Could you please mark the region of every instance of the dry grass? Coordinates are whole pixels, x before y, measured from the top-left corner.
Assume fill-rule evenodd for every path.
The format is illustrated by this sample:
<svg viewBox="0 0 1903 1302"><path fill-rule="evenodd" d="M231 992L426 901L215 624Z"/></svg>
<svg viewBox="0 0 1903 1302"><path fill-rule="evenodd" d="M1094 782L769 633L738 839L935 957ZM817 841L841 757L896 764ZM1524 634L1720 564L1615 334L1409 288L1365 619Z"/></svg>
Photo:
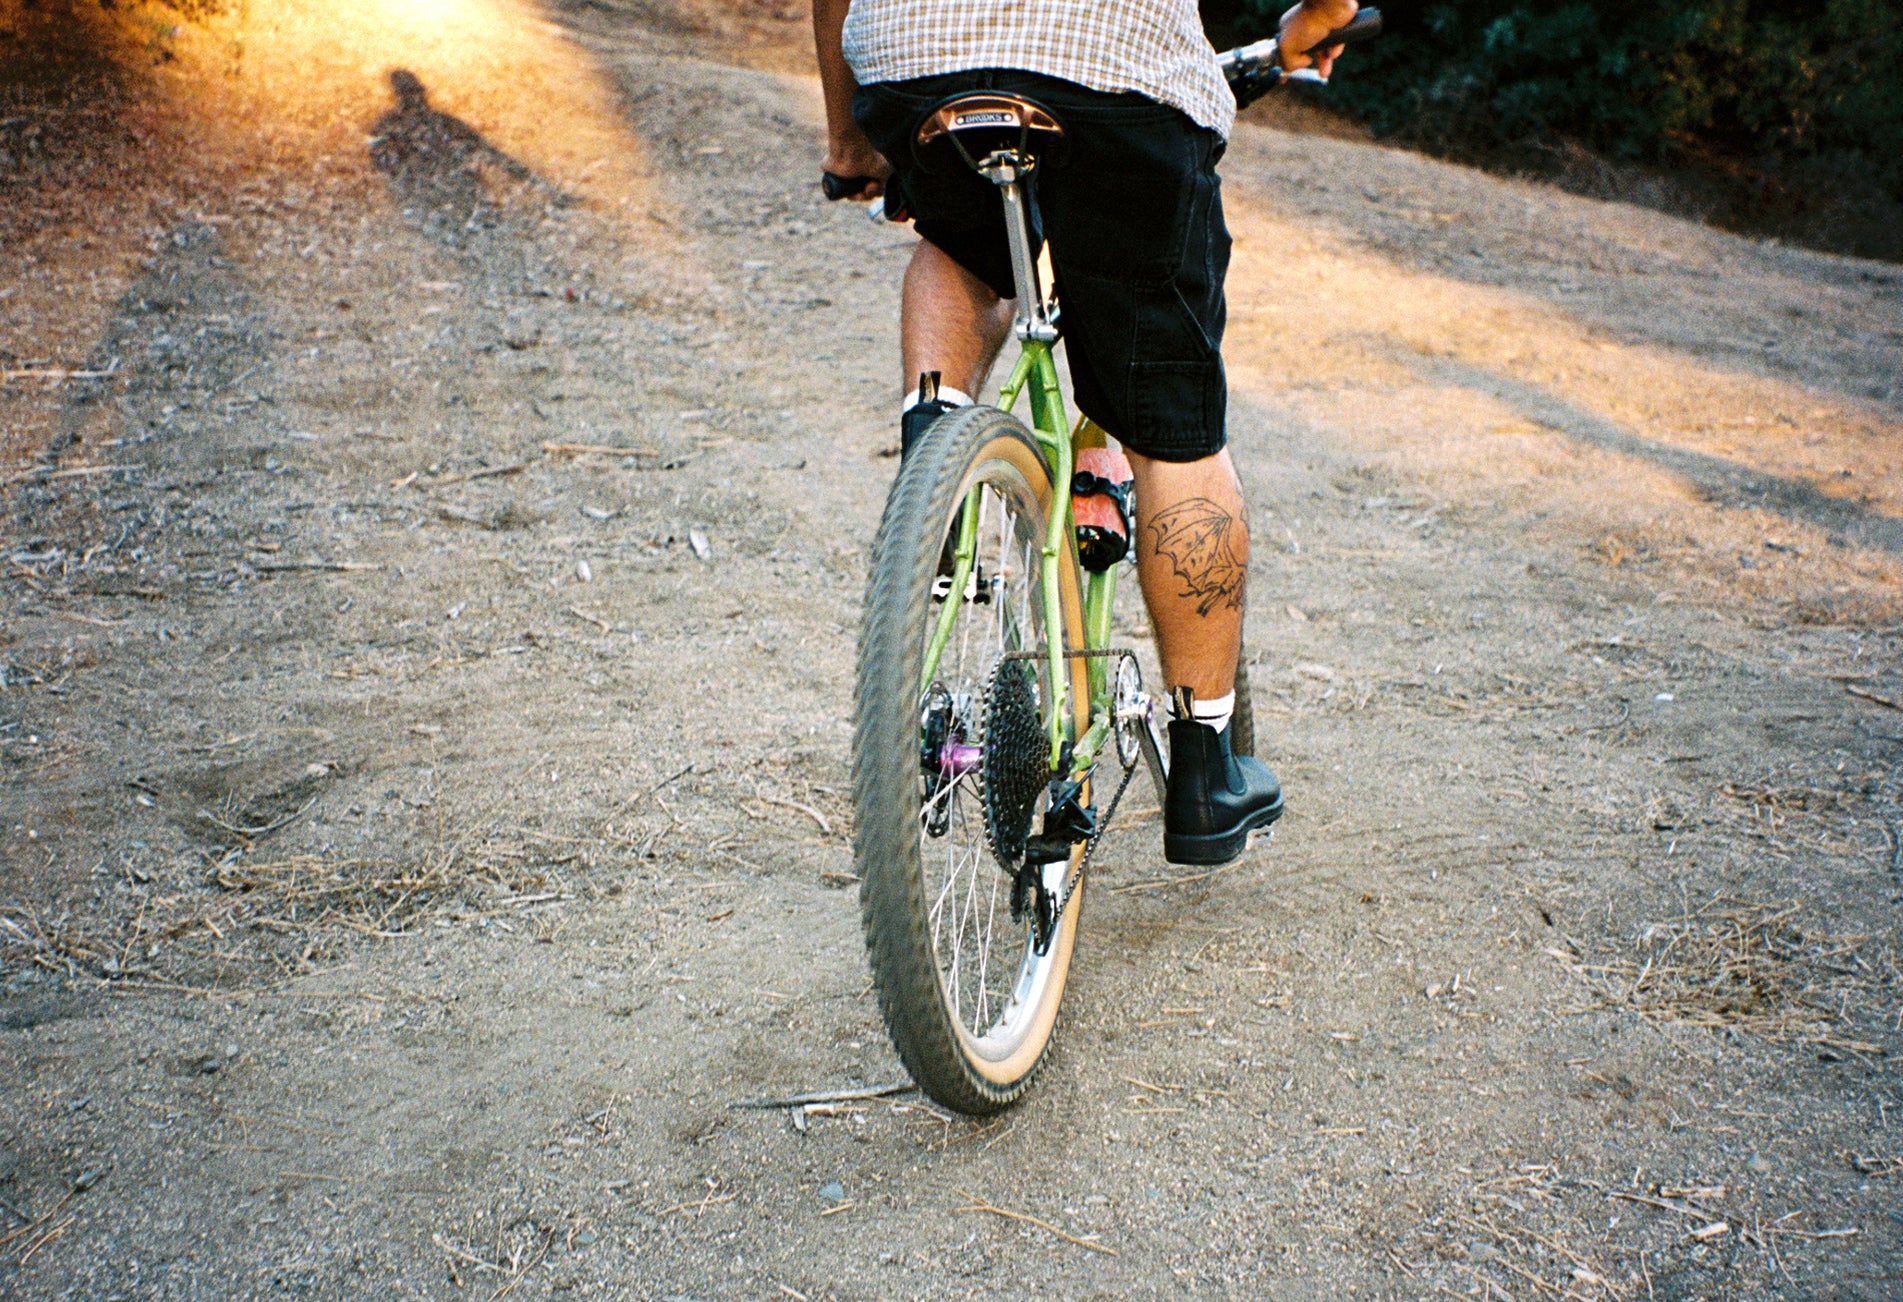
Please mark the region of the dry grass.
<svg viewBox="0 0 1903 1302"><path fill-rule="evenodd" d="M1728 782L1719 786L1719 794L1756 810L1765 810L1778 815L1794 811L1817 812L1854 812L1864 797L1862 793L1851 790L1799 786L1783 787L1743 787Z"/></svg>
<svg viewBox="0 0 1903 1302"><path fill-rule="evenodd" d="M1555 1297L1587 1302L1617 1302L1649 1296L1638 1261L1585 1222L1570 1222L1561 1193L1581 1190L1589 1183L1566 1177L1550 1165L1526 1165L1474 1180L1470 1202L1462 1209L1449 1208L1418 1229L1411 1250L1427 1249L1428 1256L1411 1262L1398 1244L1389 1248L1390 1259L1423 1284L1444 1269L1473 1284L1484 1297ZM1544 1233L1529 1224L1535 1220L1545 1223Z"/></svg>
<svg viewBox="0 0 1903 1302"><path fill-rule="evenodd" d="M267 965L285 972L308 971L314 963L335 956L351 936L388 937L406 932L428 916L475 906L508 913L523 901L553 898L556 893L532 895L549 884L543 873L530 868L499 868L487 858L443 850L418 860L402 861L297 856L263 863L232 862L212 865L202 888L147 895L131 914L112 918L65 913L54 917L24 906L0 906L0 973L30 966L69 977L85 972L110 979L151 975L180 976L189 971L216 984L232 974L227 969ZM201 971L209 962L221 976Z"/></svg>
<svg viewBox="0 0 1903 1302"><path fill-rule="evenodd" d="M457 858L445 855L438 863L402 864L367 860L334 861L312 856L299 856L269 863L224 865L214 869L213 880L220 889L238 898L221 902L227 915L248 925L297 931L337 925L372 934L399 932L438 902L460 895L466 872L455 871Z"/></svg>
<svg viewBox="0 0 1903 1302"><path fill-rule="evenodd" d="M1893 946L1866 935L1831 935L1807 926L1796 903L1767 903L1721 898L1674 920L1648 924L1638 938L1637 953L1600 962L1568 962L1600 996L1596 1008L1628 1008L1653 1021L1717 1031L1734 1031L1777 1042L1824 1045L1858 1053L1880 1053L1883 1046L1852 1036L1847 1029L1859 1013L1893 1010L1902 980Z"/></svg>
<svg viewBox="0 0 1903 1302"><path fill-rule="evenodd" d="M1855 1171L1872 1178L1887 1178L1903 1172L1903 1158L1891 1155L1875 1154L1844 1154L1848 1163Z"/></svg>
<svg viewBox="0 0 1903 1302"><path fill-rule="evenodd" d="M98 969L112 958L116 948L97 934L96 929L68 914L52 918L25 906L0 906L0 975L31 966L62 975L71 975L79 968Z"/></svg>

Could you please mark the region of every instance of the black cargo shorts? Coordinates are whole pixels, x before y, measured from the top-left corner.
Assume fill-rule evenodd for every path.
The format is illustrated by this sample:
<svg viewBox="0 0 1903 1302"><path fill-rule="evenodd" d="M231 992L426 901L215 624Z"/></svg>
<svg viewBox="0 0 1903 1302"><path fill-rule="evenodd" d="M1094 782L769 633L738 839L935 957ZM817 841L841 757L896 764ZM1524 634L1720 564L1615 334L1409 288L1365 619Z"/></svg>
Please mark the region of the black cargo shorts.
<svg viewBox="0 0 1903 1302"><path fill-rule="evenodd" d="M1036 73L994 68L864 86L853 98L854 119L895 169L891 182L922 236L1006 298L1016 295L999 194L991 183L963 165L925 171L912 153L912 138L925 112L953 95L990 89L1024 96L1051 110L1065 127L1065 144L1055 157L1041 159L1034 179L1042 233L1049 241L1069 365L1080 410L1133 451L1158 460L1184 462L1210 456L1225 445L1226 385L1220 350L1226 315L1223 285L1231 250L1214 167L1224 148L1221 138L1176 109L1133 93L1105 93Z"/></svg>

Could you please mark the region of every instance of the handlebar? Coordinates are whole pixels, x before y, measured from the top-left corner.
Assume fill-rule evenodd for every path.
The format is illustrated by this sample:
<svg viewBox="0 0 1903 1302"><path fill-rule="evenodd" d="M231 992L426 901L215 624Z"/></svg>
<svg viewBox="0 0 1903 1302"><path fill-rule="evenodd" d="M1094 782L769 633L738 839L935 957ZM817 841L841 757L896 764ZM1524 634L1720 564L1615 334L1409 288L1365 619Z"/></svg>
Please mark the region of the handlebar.
<svg viewBox="0 0 1903 1302"><path fill-rule="evenodd" d="M1227 79L1233 82L1239 78L1255 73L1266 64L1274 64L1279 52L1279 38L1270 38L1218 54L1218 64ZM1363 9L1347 24L1331 33L1305 53L1312 57L1331 48L1361 43L1376 38L1383 30L1383 17L1379 9ZM1301 69L1283 76L1303 80L1321 80L1317 76L1301 77L1301 73L1311 70Z"/></svg>
<svg viewBox="0 0 1903 1302"><path fill-rule="evenodd" d="M1279 83L1290 80L1326 83L1311 67L1285 72L1278 63L1279 39L1272 37L1218 54L1217 64L1236 93L1239 106L1262 95ZM1364 8L1347 24L1329 34L1305 53L1312 57L1332 48L1364 43L1382 34L1384 20L1379 9ZM822 186L826 199L834 201L857 197L877 179L869 177L842 177L829 172L822 174ZM886 215L881 208L873 208L874 215Z"/></svg>
<svg viewBox="0 0 1903 1302"><path fill-rule="evenodd" d="M867 186L877 183L878 178L870 177L845 177L829 172L822 172L822 187L826 200L837 201L856 197L864 191Z"/></svg>

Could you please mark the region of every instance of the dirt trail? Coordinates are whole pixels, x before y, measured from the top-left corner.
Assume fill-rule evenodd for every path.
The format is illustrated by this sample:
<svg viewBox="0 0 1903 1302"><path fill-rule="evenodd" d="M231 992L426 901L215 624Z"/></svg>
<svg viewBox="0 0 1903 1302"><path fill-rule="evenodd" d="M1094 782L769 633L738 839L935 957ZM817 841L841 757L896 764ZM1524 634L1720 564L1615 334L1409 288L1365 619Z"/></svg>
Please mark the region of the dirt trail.
<svg viewBox="0 0 1903 1302"><path fill-rule="evenodd" d="M866 985L844 803L852 642L868 544L892 470L895 294L911 237L815 195L816 86L801 70L799 12L447 0L404 13L342 1L167 36L170 63L107 61L124 129L52 161L13 126L0 411L7 451L0 650L0 1285L9 1296L526 1298L1275 1297L1886 1298L1898 1289L1898 905L1903 902L1903 272L1761 244L1359 143L1244 126L1224 165L1231 226L1233 427L1257 537L1250 631L1260 738L1291 793L1277 838L1200 880L1168 867L1142 809L1106 843L1063 1037L1026 1102L986 1125L942 1116L913 1093L795 1111L734 1103L901 1081ZM78 119L21 91L10 117L61 127Z"/></svg>

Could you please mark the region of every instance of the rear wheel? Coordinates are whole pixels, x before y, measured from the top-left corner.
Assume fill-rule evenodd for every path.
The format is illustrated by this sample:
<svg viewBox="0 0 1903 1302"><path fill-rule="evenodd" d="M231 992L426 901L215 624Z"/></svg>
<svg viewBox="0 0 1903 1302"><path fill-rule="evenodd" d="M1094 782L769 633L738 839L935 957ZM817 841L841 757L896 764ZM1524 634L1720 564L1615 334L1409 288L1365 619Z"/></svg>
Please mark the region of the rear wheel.
<svg viewBox="0 0 1903 1302"><path fill-rule="evenodd" d="M987 688L1001 665L1026 677L1038 719L1048 724L1053 696L1047 665L1041 660L1002 662L1004 654L1037 650L1046 624L1041 559L1053 497L1049 471L1033 437L1017 420L990 407L968 407L942 417L907 457L888 501L874 553L858 659L854 751L855 850L868 950L884 1017L896 1049L917 1083L940 1104L971 1114L992 1113L1018 1098L1042 1060L1054 1027L1075 943L1081 899L1073 895L1041 953L1029 918L1013 918L1012 880L993 853L984 790ZM947 536L975 495L978 551L972 578L958 594L943 575ZM1084 642L1077 564L1067 548L1059 563L1055 597L1067 649ZM1083 732L1089 708L1085 661L1066 661L1067 709L1073 736ZM921 676L931 637L947 602L956 604L951 634L929 681ZM1059 892L1082 847L1067 862L1048 865L1045 878Z"/></svg>

